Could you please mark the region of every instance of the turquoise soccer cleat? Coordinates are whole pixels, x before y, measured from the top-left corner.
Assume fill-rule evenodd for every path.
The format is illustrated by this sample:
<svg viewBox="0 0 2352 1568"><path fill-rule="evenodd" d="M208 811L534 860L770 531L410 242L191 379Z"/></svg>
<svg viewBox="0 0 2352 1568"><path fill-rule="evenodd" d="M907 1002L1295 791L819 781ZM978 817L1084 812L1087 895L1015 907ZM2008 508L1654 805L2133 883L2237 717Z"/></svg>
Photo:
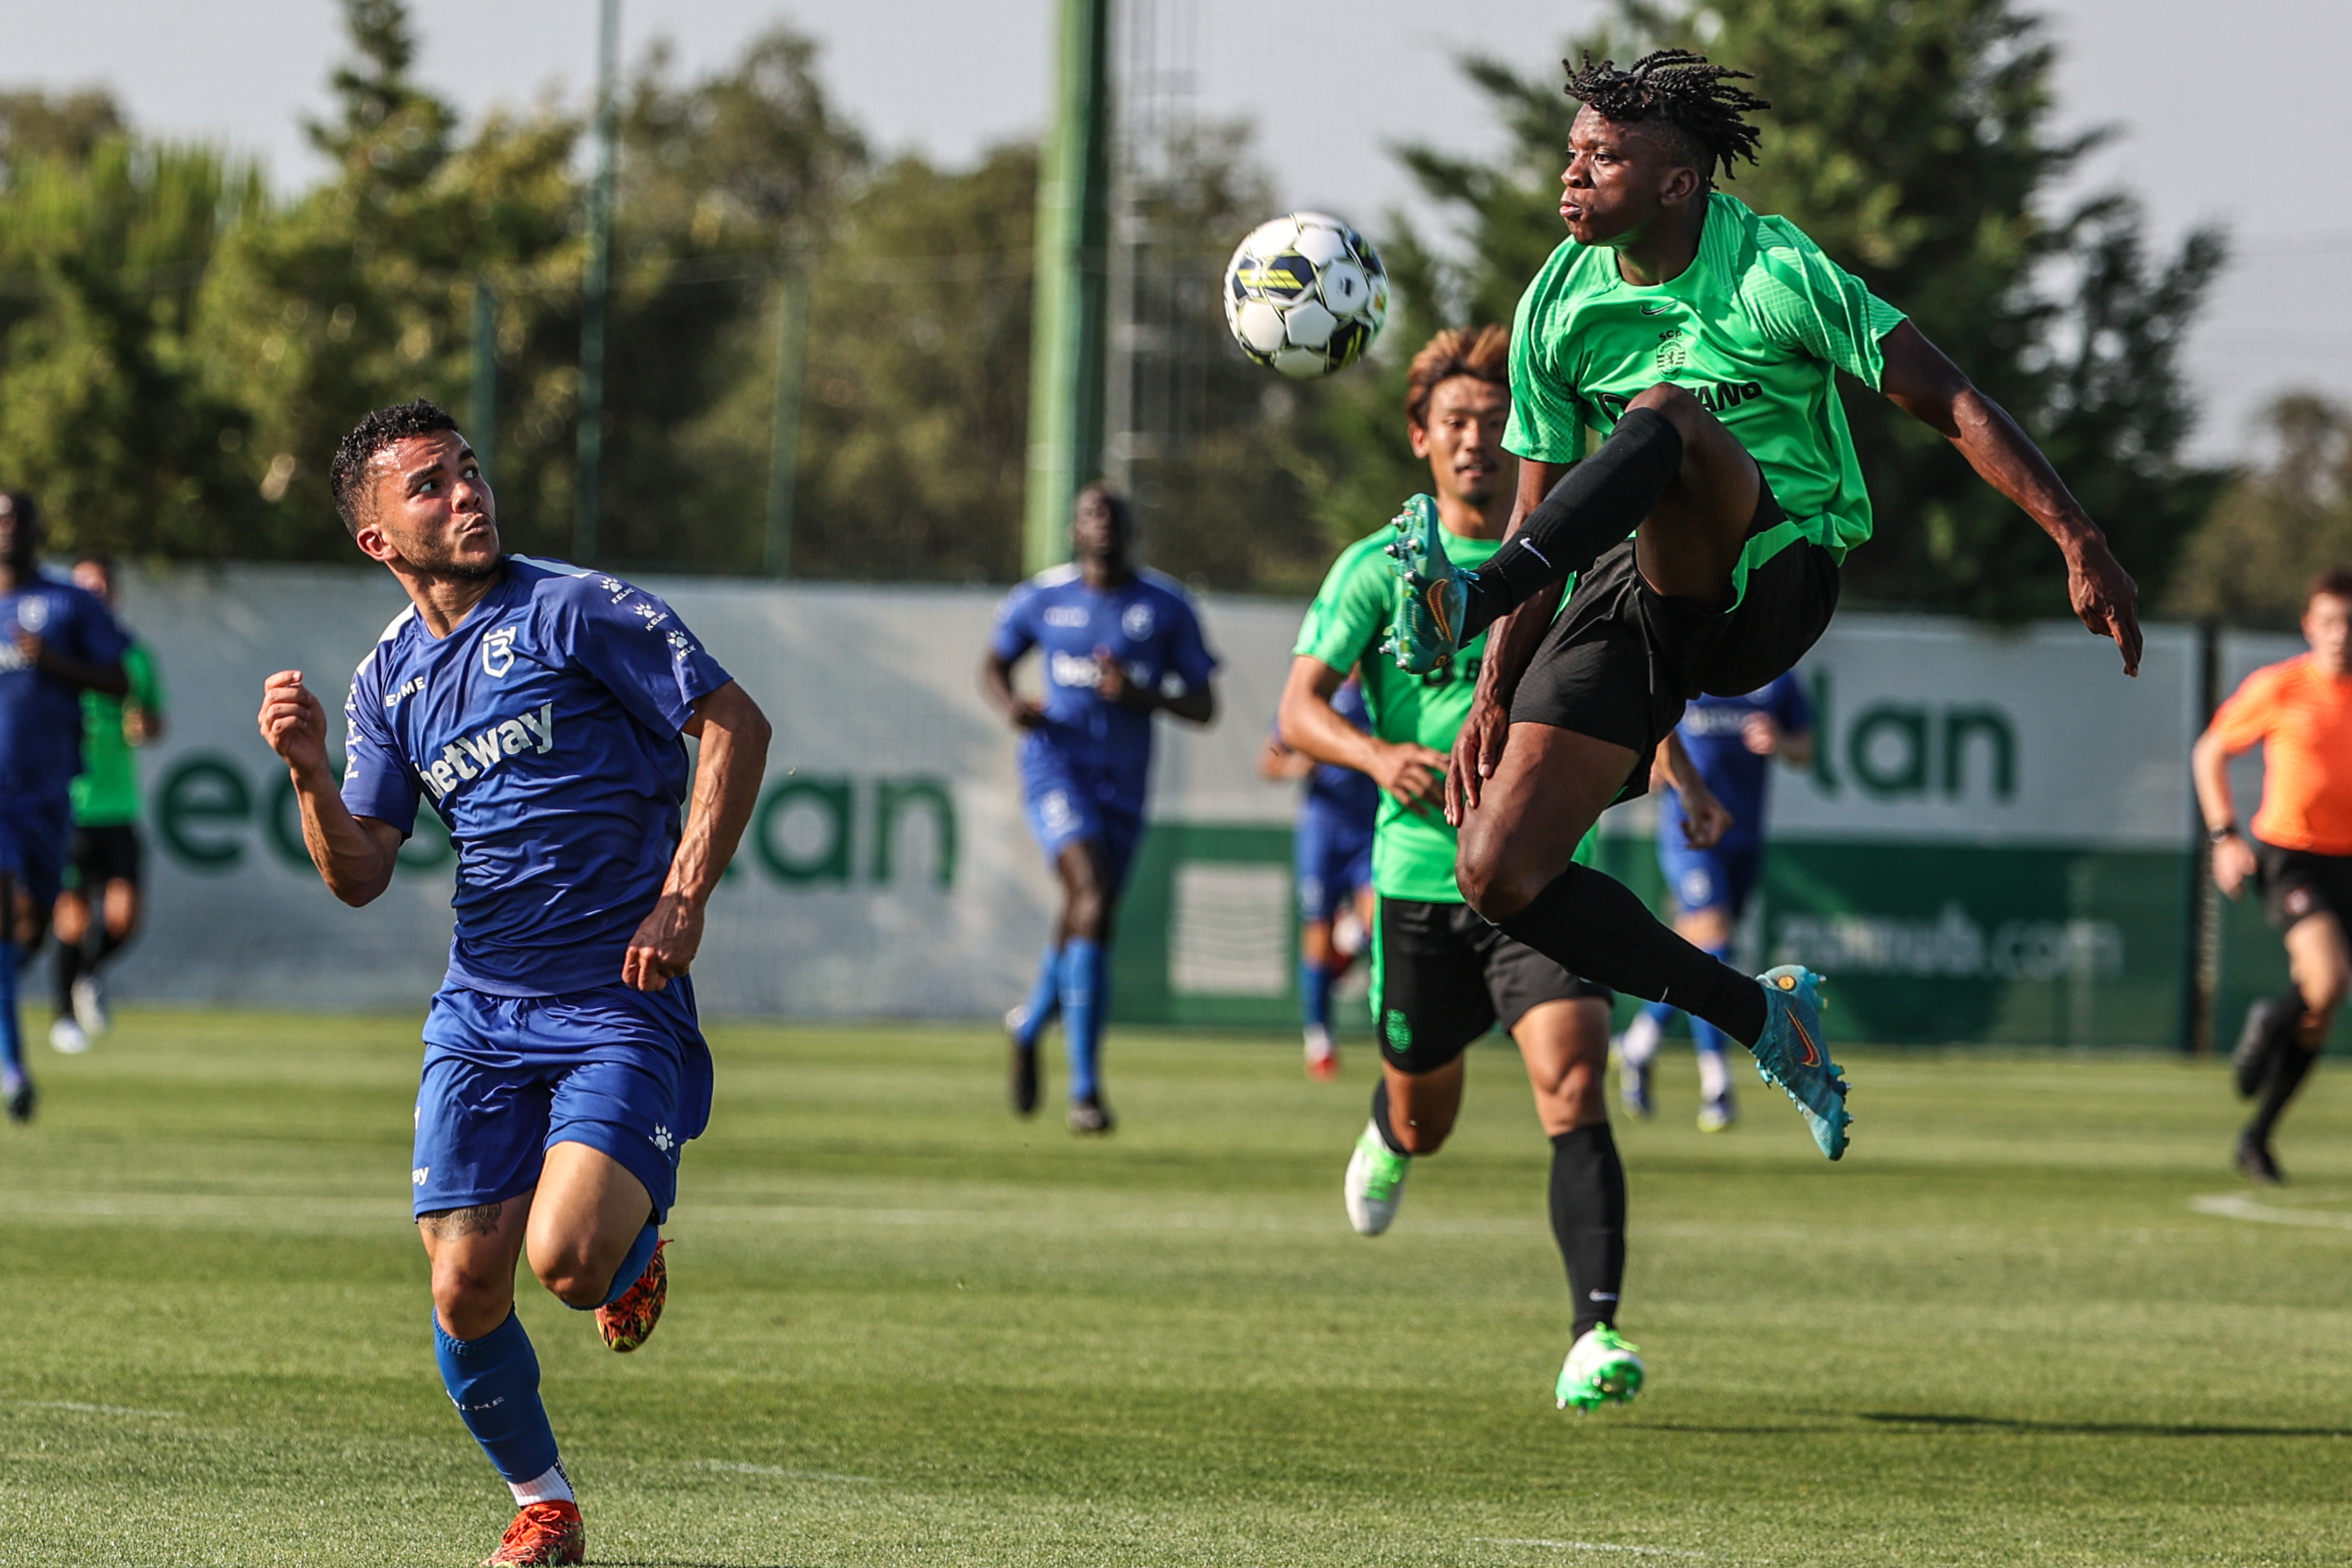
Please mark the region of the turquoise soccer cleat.
<svg viewBox="0 0 2352 1568"><path fill-rule="evenodd" d="M1851 1120L1844 1104L1848 1088L1830 1057L1820 1018L1822 976L1799 965L1781 965L1758 977L1765 994L1767 1011L1766 1031L1752 1048L1762 1080L1783 1089L1802 1112L1821 1151L1832 1162L1841 1158L1845 1150Z"/></svg>
<svg viewBox="0 0 2352 1568"><path fill-rule="evenodd" d="M1436 503L1429 495L1415 495L1391 522L1400 536L1386 547L1400 590L1390 637L1381 644L1381 651L1392 654L1399 668L1410 673L1425 674L1446 667L1459 649L1466 606L1465 582L1475 582L1475 574L1454 567L1444 550Z"/></svg>

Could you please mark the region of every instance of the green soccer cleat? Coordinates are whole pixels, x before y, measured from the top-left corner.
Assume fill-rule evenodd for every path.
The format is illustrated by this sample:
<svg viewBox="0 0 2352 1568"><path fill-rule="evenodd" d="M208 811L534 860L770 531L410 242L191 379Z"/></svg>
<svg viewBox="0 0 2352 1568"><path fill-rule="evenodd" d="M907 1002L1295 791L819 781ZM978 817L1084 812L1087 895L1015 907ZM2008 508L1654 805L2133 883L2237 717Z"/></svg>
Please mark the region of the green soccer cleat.
<svg viewBox="0 0 2352 1568"><path fill-rule="evenodd" d="M1465 582L1475 582L1475 574L1454 567L1445 553L1436 503L1429 495L1415 495L1391 522L1400 536L1386 547L1400 590L1390 637L1381 644L1381 651L1392 654L1400 669L1423 675L1447 667L1458 650L1466 610Z"/></svg>
<svg viewBox="0 0 2352 1568"><path fill-rule="evenodd" d="M1843 1105L1849 1089L1828 1053L1820 1017L1822 976L1799 965L1780 965L1758 977L1766 995L1767 1019L1764 1034L1752 1048L1759 1075L1766 1083L1782 1088L1803 1114L1820 1149L1832 1162L1843 1157L1851 1120Z"/></svg>
<svg viewBox="0 0 2352 1568"><path fill-rule="evenodd" d="M1607 1403L1630 1403L1643 1388L1646 1367L1637 1353L1638 1348L1621 1337L1610 1324L1599 1324L1578 1339L1565 1359L1555 1390L1559 1408L1575 1407L1580 1414L1586 1414Z"/></svg>
<svg viewBox="0 0 2352 1568"><path fill-rule="evenodd" d="M1356 1144L1345 1173L1343 1192L1348 1216L1355 1231L1367 1237L1381 1235L1390 1226L1402 1204L1403 1186L1411 1166L1411 1158L1391 1152L1370 1121Z"/></svg>

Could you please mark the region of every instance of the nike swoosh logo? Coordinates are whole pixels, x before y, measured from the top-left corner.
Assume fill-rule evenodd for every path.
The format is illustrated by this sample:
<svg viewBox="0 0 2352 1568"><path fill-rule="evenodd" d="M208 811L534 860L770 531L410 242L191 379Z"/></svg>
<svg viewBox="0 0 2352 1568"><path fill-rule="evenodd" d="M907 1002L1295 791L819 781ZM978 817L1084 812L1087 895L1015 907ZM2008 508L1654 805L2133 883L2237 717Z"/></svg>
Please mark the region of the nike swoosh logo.
<svg viewBox="0 0 2352 1568"><path fill-rule="evenodd" d="M1641 313L1646 316L1656 316L1675 308L1670 302L1653 305L1646 304L1641 307Z"/></svg>
<svg viewBox="0 0 2352 1568"><path fill-rule="evenodd" d="M1444 583L1432 582L1423 591L1424 605L1443 637L1450 643L1454 641L1454 631L1445 615L1444 605Z"/></svg>
<svg viewBox="0 0 2352 1568"><path fill-rule="evenodd" d="M1818 1065L1821 1060L1819 1051L1800 1019L1792 1013L1788 1016L1791 1026L1796 1031L1805 1048L1806 1054L1801 1065L1810 1067Z"/></svg>

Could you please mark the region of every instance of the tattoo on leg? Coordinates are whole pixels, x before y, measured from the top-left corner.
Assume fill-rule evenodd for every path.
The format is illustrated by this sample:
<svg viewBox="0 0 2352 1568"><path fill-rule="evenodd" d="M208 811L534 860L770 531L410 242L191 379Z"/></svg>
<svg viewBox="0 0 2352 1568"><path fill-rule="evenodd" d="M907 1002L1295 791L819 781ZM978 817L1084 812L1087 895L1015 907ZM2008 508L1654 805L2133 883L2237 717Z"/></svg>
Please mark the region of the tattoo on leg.
<svg viewBox="0 0 2352 1568"><path fill-rule="evenodd" d="M492 1233L497 1229L503 1207L502 1202L429 1213L417 1217L420 1227L437 1237L445 1238Z"/></svg>

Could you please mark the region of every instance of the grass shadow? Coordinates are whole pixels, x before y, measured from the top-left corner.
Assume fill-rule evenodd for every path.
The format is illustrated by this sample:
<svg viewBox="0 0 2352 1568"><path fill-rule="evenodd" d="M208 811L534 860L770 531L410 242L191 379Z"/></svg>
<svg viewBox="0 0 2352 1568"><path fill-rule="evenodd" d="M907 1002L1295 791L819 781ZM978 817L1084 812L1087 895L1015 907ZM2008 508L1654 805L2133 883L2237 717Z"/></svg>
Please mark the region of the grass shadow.
<svg viewBox="0 0 2352 1568"><path fill-rule="evenodd" d="M1912 1426L1960 1430L1975 1429L2056 1435L2175 1437L2352 1437L2352 1429L2330 1426L2280 1426L2046 1421L1956 1414L1888 1412L1861 1412L1860 1419L1886 1426Z"/></svg>

